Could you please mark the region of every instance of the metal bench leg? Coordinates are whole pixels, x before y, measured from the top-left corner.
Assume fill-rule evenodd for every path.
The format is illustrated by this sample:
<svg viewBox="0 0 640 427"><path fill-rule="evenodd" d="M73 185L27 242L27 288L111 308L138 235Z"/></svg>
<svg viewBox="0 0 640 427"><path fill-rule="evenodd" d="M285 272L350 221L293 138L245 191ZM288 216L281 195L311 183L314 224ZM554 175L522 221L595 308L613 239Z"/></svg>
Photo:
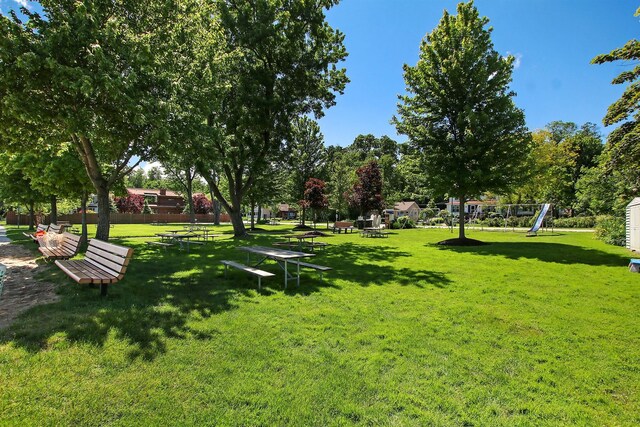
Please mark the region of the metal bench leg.
<svg viewBox="0 0 640 427"><path fill-rule="evenodd" d="M228 266L226 263L225 265L225 269L224 276L226 280L227 277Z"/></svg>
<svg viewBox="0 0 640 427"><path fill-rule="evenodd" d="M258 286L260 292L261 289L261 278L262 277L258 276Z"/></svg>
<svg viewBox="0 0 640 427"><path fill-rule="evenodd" d="M101 284L100 283L100 288L101 296L105 297L107 296L108 288L108 284L103 284L105 283Z"/></svg>

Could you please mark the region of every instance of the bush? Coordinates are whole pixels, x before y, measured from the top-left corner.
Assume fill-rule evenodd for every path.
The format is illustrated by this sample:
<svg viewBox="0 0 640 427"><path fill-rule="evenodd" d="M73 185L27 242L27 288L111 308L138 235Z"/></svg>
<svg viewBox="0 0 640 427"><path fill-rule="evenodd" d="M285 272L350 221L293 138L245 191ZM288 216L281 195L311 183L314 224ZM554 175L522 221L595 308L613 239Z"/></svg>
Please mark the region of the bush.
<svg viewBox="0 0 640 427"><path fill-rule="evenodd" d="M397 229L408 229L415 228L416 224L408 217L400 217L392 223L392 227L390 228Z"/></svg>
<svg viewBox="0 0 640 427"><path fill-rule="evenodd" d="M596 217L596 227L595 236L606 243L618 246L625 246L626 242L626 224L624 218L605 215Z"/></svg>
<svg viewBox="0 0 640 427"><path fill-rule="evenodd" d="M444 224L445 222L444 218L439 217L435 217L427 220L429 225L433 225L432 226Z"/></svg>
<svg viewBox="0 0 640 427"><path fill-rule="evenodd" d="M582 217L560 218L553 220L553 226L560 228L591 228L595 227L596 223L596 218L592 216L586 216Z"/></svg>

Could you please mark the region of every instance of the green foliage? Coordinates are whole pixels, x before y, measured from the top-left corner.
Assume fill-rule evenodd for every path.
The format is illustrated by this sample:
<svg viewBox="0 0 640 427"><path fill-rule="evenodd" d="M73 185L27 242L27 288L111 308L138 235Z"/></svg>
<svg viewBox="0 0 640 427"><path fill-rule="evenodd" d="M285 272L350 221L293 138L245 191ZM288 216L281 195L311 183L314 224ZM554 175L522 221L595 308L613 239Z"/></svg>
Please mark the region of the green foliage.
<svg viewBox="0 0 640 427"><path fill-rule="evenodd" d="M490 38L491 29L485 29L489 19L480 17L473 2L458 4L456 17L445 12L437 27L425 38L420 47L420 57L415 67L404 65L404 77L409 95L401 96L398 108L399 118L394 118L398 131L409 136L411 144L421 150L430 184L438 194L449 193L462 201L487 191L505 192L517 186L527 172L525 161L530 150L529 135L525 125L523 112L515 106L512 99L514 95L509 89L514 60L512 56L502 57L494 48ZM464 237L464 229L461 225L459 237Z"/></svg>
<svg viewBox="0 0 640 427"><path fill-rule="evenodd" d="M398 218L392 222L391 227L393 229L409 229L416 228L416 225L414 221L410 218L406 216L403 216Z"/></svg>
<svg viewBox="0 0 640 427"><path fill-rule="evenodd" d="M554 227L561 228L594 228L596 225L596 217L592 216L578 216L580 217L560 218L554 218L552 223Z"/></svg>
<svg viewBox="0 0 640 427"><path fill-rule="evenodd" d="M596 223L595 236L606 243L618 246L625 246L626 242L626 223L625 218L608 215L597 216Z"/></svg>

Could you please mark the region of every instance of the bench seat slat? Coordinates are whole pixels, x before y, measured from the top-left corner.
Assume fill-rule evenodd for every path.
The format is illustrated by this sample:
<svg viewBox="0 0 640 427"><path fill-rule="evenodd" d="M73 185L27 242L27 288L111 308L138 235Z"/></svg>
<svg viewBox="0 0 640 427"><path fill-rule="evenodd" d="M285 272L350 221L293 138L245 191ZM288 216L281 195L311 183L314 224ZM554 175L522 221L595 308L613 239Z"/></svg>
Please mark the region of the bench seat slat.
<svg viewBox="0 0 640 427"><path fill-rule="evenodd" d="M101 293L103 296L107 294L107 285L115 283L123 278L132 255L133 250L129 248L116 245L96 239L92 239L89 243L84 259L78 260L55 261L56 265L64 272L75 281L82 284L101 284Z"/></svg>

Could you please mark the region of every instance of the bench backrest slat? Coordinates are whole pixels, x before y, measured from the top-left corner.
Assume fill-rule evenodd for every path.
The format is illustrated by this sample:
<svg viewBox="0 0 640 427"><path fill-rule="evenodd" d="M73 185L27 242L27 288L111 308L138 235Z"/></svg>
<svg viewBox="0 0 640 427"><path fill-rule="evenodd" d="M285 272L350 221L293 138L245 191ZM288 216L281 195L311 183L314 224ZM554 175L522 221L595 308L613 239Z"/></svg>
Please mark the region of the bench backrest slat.
<svg viewBox="0 0 640 427"><path fill-rule="evenodd" d="M60 234L60 233L64 232L64 225L50 224L49 227L48 232L52 233L56 233Z"/></svg>
<svg viewBox="0 0 640 427"><path fill-rule="evenodd" d="M96 239L90 239L90 245L101 249L105 251L119 256L125 258L131 257L133 250L130 248L106 242Z"/></svg>
<svg viewBox="0 0 640 427"><path fill-rule="evenodd" d="M85 255L85 260L96 267L101 269L110 274L122 279L133 253L132 249L95 239L91 239Z"/></svg>

